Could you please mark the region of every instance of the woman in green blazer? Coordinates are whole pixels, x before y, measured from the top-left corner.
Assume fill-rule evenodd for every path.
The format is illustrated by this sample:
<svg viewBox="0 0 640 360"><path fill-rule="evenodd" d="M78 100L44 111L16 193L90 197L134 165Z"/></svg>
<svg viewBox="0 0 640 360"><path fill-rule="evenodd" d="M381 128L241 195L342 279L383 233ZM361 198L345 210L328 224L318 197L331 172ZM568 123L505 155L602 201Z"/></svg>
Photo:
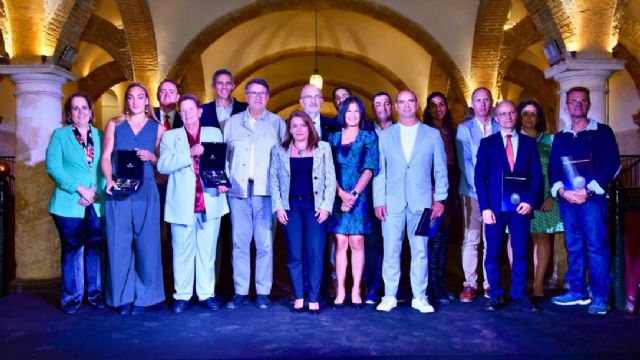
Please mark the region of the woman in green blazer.
<svg viewBox="0 0 640 360"><path fill-rule="evenodd" d="M103 190L105 186L99 160L101 155L102 132L90 125L93 119L91 98L83 94L76 93L70 96L65 103L64 110L69 125L55 130L47 149L46 162L47 171L55 183L55 189L49 205L49 211L53 218L61 240L61 262L62 282L61 309L67 313L75 313L81 305L86 281L88 303L98 308L104 308L101 282L103 250L102 224L103 220Z"/></svg>

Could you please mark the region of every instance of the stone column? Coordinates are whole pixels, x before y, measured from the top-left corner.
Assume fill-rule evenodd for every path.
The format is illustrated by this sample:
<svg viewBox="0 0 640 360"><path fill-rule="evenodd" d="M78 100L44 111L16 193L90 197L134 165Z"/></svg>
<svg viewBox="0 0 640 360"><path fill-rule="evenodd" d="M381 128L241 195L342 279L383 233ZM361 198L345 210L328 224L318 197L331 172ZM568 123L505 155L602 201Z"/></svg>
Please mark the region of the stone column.
<svg viewBox="0 0 640 360"><path fill-rule="evenodd" d="M583 60L569 59L551 67L545 71L545 78L552 78L559 83L560 87L558 93L560 100L558 111L558 130L562 130L569 121L570 121L566 105L566 91L571 88L577 86L587 87L590 91L591 106L589 116L599 122L608 124L608 102L607 100L609 92L608 85L608 80L613 73L624 69L625 61L615 59L603 60Z"/></svg>
<svg viewBox="0 0 640 360"><path fill-rule="evenodd" d="M16 292L35 290L44 284L55 283L60 274L60 242L53 222L48 212L48 204L52 194L53 183L47 174L45 166L46 151L52 132L62 125L62 85L69 80L75 80L75 75L54 65L0 65L0 74L8 75L16 85L16 163L15 173L16 195L15 215L16 219L15 252L17 266L14 287Z"/></svg>

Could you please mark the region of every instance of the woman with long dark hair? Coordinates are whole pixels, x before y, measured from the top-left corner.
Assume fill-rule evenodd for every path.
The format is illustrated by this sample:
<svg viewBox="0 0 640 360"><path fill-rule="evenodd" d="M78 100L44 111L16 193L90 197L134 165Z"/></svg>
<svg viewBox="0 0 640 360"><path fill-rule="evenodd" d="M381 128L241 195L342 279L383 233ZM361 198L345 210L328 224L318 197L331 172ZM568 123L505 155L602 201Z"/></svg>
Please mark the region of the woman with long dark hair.
<svg viewBox="0 0 640 360"><path fill-rule="evenodd" d="M429 278L427 294L431 303L438 302L442 304L448 304L456 298L451 294L444 283L444 275L446 266L447 246L450 236L452 219L458 207L458 189L460 173L456 158L455 140L456 134L446 96L439 92L433 92L427 98L423 118L424 123L439 130L443 141L447 160L447 170L449 186L447 200L440 226L436 234L428 243L428 264Z"/></svg>
<svg viewBox="0 0 640 360"><path fill-rule="evenodd" d="M329 144L320 140L311 118L304 111L293 111L289 117L284 142L272 150L270 176L272 206L278 221L283 225L288 255L288 266L295 297L292 312L297 313L302 311L304 300L304 282L309 283L309 313L319 315L319 294L322 277L322 268L326 234L326 221L331 213L335 199L336 183L334 164ZM305 266L307 271L303 273L303 261L309 261ZM302 278L308 276L307 282Z"/></svg>
<svg viewBox="0 0 640 360"><path fill-rule="evenodd" d="M329 224L329 231L335 233L336 241L335 262L336 266L337 286L334 307L339 308L344 304L346 294L345 283L347 264L347 249L351 248L351 265L353 281L353 286L351 292L351 301L356 309L360 309L363 303L360 292L360 287L364 263L364 234L371 233L370 202L370 191L365 191L369 185L371 180L379 171L379 153L377 135L372 131L363 130L363 126L367 122L363 101L357 97L349 97L340 104L338 118L343 131L331 134L328 140L332 147L337 181L337 193L338 197Z"/></svg>

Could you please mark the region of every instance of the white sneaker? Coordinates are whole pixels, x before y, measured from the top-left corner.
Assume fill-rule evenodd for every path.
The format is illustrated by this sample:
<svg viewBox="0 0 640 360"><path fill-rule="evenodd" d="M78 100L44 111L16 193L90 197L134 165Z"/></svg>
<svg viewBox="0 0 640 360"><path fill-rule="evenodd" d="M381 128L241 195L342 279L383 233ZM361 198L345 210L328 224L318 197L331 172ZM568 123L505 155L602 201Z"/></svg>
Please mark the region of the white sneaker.
<svg viewBox="0 0 640 360"><path fill-rule="evenodd" d="M421 298L413 298L411 305L413 309L414 308L422 313L432 313L434 312L434 308L430 305L426 298L425 298L419 297Z"/></svg>
<svg viewBox="0 0 640 360"><path fill-rule="evenodd" d="M397 307L397 299L393 296L383 296L381 301L376 308L376 310L381 311L388 312L394 308Z"/></svg>

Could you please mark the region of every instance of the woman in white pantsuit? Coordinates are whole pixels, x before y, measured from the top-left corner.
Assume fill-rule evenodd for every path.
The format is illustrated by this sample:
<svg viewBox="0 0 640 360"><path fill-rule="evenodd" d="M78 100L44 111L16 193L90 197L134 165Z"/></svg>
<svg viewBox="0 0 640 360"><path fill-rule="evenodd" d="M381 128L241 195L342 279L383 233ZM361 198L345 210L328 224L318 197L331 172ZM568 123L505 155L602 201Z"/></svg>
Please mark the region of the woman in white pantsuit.
<svg viewBox="0 0 640 360"><path fill-rule="evenodd" d="M173 255L174 289L175 288L173 311L178 314L188 309L190 300L193 294L194 274L196 293L202 306L211 310L217 310L221 305L214 296L216 247L220 226L220 218L229 212L225 194L214 188L205 188L199 176L199 161L204 149L200 142L223 142L222 133L217 127L200 127L201 106L196 96L188 94L179 99L180 114L185 126L168 131L163 135L160 146L160 156L157 167L159 172L168 176L167 190L164 220L171 224Z"/></svg>

